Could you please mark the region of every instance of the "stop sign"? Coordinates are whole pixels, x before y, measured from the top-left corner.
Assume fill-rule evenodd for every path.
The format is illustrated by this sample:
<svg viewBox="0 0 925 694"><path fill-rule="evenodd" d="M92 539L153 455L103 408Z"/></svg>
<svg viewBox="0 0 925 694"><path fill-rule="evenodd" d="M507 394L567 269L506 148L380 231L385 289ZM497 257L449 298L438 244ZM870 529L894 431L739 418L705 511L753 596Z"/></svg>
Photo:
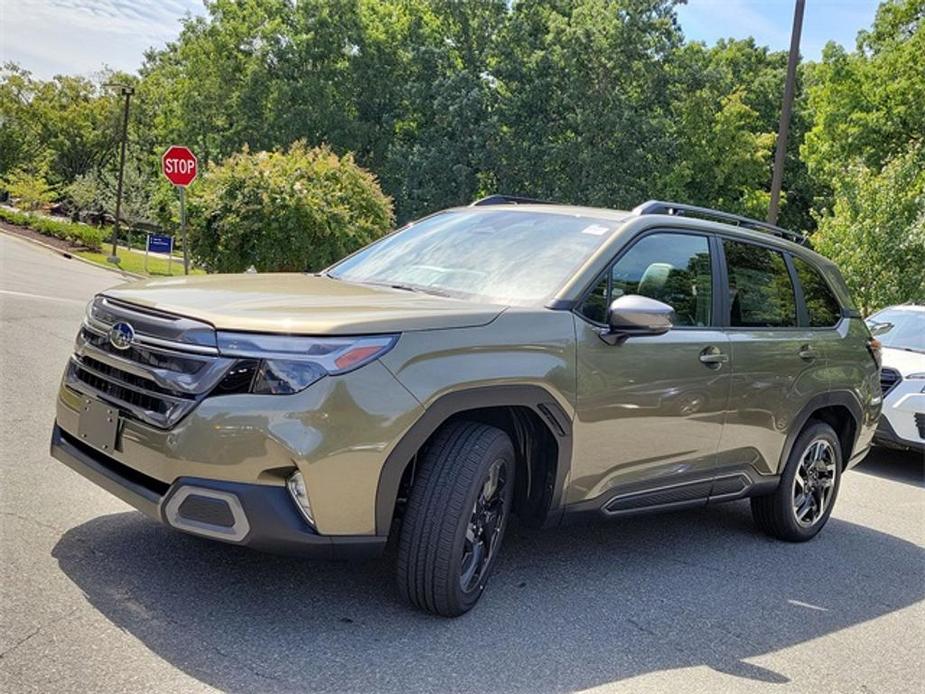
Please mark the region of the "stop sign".
<svg viewBox="0 0 925 694"><path fill-rule="evenodd" d="M183 187L187 186L197 177L197 159L190 149L184 146L173 145L166 150L162 157L162 169L165 176L173 185Z"/></svg>

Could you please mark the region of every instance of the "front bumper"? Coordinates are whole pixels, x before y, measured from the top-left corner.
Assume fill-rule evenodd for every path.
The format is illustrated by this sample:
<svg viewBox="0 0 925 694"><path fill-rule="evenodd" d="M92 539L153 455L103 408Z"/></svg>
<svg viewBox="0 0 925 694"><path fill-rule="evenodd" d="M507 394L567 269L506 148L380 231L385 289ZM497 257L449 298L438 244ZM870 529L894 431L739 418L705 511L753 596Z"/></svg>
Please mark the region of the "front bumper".
<svg viewBox="0 0 925 694"><path fill-rule="evenodd" d="M878 424L875 441L883 445L921 451L925 450L925 433L919 424L925 416L925 393L923 389L924 381L920 379L905 379L891 389L884 398L883 409Z"/></svg>
<svg viewBox="0 0 925 694"><path fill-rule="evenodd" d="M876 431L874 437L874 443L886 447L912 450L921 452L925 452L925 441L915 441L904 438L898 435L884 413L879 419Z"/></svg>
<svg viewBox="0 0 925 694"><path fill-rule="evenodd" d="M53 429L50 448L52 456L156 521L170 525L182 531L263 551L328 559L360 559L378 556L385 547L387 537L371 535L319 535L307 524L297 510L284 486L254 484L187 477L179 477L170 485L126 466L114 459L87 446L68 434L56 423Z"/></svg>

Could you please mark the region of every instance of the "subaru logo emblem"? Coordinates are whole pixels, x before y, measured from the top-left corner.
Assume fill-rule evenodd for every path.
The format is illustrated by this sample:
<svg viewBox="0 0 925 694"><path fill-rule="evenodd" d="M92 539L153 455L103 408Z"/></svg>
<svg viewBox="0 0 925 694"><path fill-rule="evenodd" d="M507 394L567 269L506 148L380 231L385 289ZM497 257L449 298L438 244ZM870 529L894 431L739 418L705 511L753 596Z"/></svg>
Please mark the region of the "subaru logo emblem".
<svg viewBox="0 0 925 694"><path fill-rule="evenodd" d="M125 350L129 348L134 340L135 332L132 326L125 322L118 322L111 327L109 333L109 340L112 346L119 350Z"/></svg>

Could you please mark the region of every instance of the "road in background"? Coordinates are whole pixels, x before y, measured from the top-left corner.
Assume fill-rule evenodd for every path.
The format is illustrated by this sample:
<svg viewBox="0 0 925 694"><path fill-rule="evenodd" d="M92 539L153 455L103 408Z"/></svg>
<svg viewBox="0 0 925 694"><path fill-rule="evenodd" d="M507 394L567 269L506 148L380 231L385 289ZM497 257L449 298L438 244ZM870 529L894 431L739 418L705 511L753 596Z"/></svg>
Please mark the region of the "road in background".
<svg viewBox="0 0 925 694"><path fill-rule="evenodd" d="M474 612L453 621L417 614L397 601L393 583L394 554L362 565L315 562L259 554L161 528L47 455L56 389L86 303L95 292L120 282L120 276L43 250L0 233L0 616L0 691L322 691L559 692L597 688L608 691L790 691L889 692L920 691L925 662L925 483L921 458L882 451L844 478L834 515L818 539L799 545L772 541L752 529L747 502L537 533L513 527L489 590Z"/></svg>

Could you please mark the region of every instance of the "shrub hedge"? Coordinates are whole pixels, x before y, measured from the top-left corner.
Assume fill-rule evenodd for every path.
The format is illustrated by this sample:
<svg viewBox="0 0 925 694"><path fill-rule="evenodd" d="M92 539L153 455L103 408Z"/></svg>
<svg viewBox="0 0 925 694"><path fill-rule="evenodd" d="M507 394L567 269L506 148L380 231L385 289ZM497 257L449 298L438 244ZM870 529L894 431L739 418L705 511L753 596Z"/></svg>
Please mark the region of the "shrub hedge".
<svg viewBox="0 0 925 694"><path fill-rule="evenodd" d="M68 241L88 248L92 250L99 250L103 242L111 233L108 229L89 226L84 224L54 220L44 216L20 212L0 207L0 219L12 224L32 229L44 235Z"/></svg>

